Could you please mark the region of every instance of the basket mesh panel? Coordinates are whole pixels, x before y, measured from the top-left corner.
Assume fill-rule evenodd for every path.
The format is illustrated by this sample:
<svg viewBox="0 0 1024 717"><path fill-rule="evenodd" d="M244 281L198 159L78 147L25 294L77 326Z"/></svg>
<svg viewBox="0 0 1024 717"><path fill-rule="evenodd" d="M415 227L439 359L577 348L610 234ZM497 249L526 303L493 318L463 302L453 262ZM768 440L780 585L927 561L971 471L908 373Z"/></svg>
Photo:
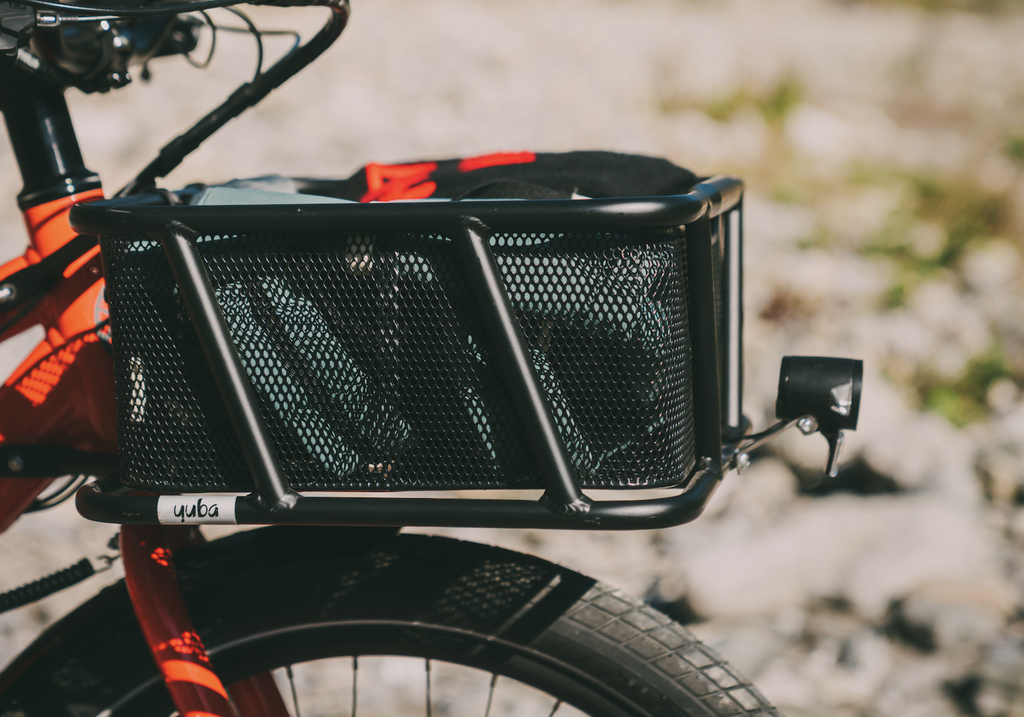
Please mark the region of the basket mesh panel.
<svg viewBox="0 0 1024 717"><path fill-rule="evenodd" d="M392 233L368 235L205 236L197 244L245 370L252 381L286 475L296 489L408 490L543 487L451 241L445 236ZM689 334L684 286L685 254L681 230L630 233L497 234L490 240L561 434L585 487L653 487L679 484L694 465ZM162 490L251 490L251 479L160 245L146 237L110 236L102 240L113 329L122 481L137 487Z"/></svg>

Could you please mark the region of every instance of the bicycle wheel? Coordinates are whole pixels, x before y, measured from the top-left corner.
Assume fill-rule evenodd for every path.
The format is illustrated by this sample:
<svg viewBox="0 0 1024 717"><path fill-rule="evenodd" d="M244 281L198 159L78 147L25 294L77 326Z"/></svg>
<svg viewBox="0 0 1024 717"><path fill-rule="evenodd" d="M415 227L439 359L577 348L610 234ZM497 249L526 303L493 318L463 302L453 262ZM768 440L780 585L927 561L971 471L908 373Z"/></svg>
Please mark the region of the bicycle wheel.
<svg viewBox="0 0 1024 717"><path fill-rule="evenodd" d="M598 717L703 715L778 715L757 690L682 627L655 610L587 577L535 557L452 539L352 529L272 528L245 533L179 554L177 561L183 592L195 624L225 685L279 667L284 675L283 692L300 716L383 714L568 716L581 713ZM26 717L38 714L169 715L174 711L150 661L143 669L145 647L132 621L123 619L92 636L79 634L76 647L40 670L60 678L27 687L17 706Z"/></svg>

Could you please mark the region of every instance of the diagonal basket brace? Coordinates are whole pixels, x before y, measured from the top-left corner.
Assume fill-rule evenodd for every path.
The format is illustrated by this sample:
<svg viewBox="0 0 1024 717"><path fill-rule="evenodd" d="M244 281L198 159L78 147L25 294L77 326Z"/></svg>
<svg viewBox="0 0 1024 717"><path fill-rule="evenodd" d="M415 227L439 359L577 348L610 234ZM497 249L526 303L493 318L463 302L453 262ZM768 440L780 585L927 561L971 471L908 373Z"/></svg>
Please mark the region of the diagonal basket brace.
<svg viewBox="0 0 1024 717"><path fill-rule="evenodd" d="M491 230L477 218L464 217L456 237L456 245L477 304L483 315L503 375L509 387L512 400L535 458L546 489L540 501L552 512L561 515L581 515L589 511L592 502L582 493L579 479L558 430L549 402L546 398L530 354L527 342L501 277L500 271L489 245Z"/></svg>
<svg viewBox="0 0 1024 717"><path fill-rule="evenodd" d="M296 504L300 496L292 490L286 477L282 472L269 429L259 412L256 396L245 372L195 245L198 234L179 222L168 222L155 229L151 234L162 244L186 308L195 327L199 341L256 487L255 499L259 507L273 513L288 510Z"/></svg>

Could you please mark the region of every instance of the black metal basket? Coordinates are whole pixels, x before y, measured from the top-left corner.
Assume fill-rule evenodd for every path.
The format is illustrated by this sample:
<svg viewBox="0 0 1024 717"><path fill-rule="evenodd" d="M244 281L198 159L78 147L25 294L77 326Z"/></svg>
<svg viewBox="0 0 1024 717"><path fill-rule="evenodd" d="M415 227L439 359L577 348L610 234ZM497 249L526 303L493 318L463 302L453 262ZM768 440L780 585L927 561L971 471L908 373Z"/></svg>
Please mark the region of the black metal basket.
<svg viewBox="0 0 1024 717"><path fill-rule="evenodd" d="M257 512L292 508L294 491L394 491L545 488L545 510L558 519L598 515L581 489L687 486L711 465L721 467L722 436L742 431L739 400L739 181L719 177L685 196L611 200L429 202L397 204L158 207L103 202L76 208L71 219L78 230L100 235L113 337L121 483L134 488L160 492L253 491L261 498L249 502ZM421 515L389 524L433 524ZM496 523L464 517L443 524Z"/></svg>

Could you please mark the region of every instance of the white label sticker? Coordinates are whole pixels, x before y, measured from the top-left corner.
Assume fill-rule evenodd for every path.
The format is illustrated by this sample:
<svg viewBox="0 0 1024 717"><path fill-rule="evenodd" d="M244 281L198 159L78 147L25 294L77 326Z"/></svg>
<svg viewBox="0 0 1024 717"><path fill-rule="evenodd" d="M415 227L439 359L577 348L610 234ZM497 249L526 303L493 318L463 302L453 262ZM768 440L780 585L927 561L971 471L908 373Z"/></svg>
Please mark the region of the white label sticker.
<svg viewBox="0 0 1024 717"><path fill-rule="evenodd" d="M158 519L161 524L236 524L235 511L236 496L159 496L157 507Z"/></svg>

